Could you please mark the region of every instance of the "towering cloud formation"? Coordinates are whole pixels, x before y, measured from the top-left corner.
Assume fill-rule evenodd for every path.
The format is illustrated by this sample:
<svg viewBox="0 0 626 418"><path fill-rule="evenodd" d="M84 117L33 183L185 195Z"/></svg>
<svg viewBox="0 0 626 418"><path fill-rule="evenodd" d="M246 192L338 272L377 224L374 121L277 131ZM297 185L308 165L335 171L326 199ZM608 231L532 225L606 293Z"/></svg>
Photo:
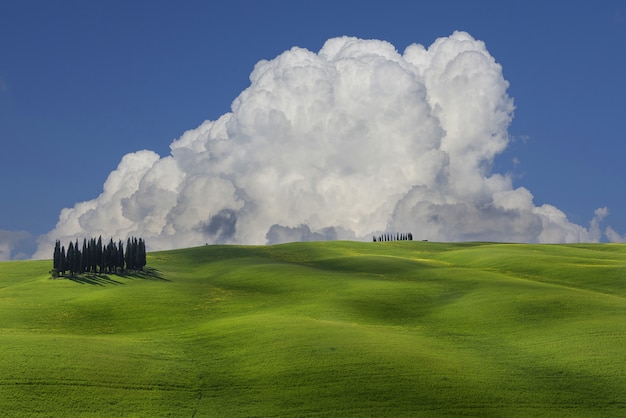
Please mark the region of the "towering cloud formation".
<svg viewBox="0 0 626 418"><path fill-rule="evenodd" d="M54 240L97 235L120 237L143 236L152 250L215 243L272 243L295 240L363 238L384 230L411 231L415 237L434 240L485 240L535 242L571 242L597 239L597 233L569 222L564 213L551 205L534 206L532 194L525 188L513 188L510 177L490 172L493 159L506 148L509 140L507 131L514 109L501 68L482 43L463 32L456 32L449 37L436 40L428 49L414 43L401 54L388 42L347 37L329 39L318 53L296 47L269 61L258 62L250 77L251 85L236 98L229 113L189 131L171 144L171 155L161 158L151 150L125 155L116 170L110 174L99 197L63 210L56 228L40 239L38 257L49 257Z"/></svg>

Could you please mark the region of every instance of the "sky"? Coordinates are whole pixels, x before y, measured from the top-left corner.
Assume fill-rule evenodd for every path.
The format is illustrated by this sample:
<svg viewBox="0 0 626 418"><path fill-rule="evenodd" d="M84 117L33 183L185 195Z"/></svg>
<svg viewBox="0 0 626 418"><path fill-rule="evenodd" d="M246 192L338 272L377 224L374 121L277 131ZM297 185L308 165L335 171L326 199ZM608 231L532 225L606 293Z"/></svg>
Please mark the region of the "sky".
<svg viewBox="0 0 626 418"><path fill-rule="evenodd" d="M259 244L314 239L364 239L388 230L413 233L414 237L435 240L484 240L524 242L626 241L625 147L626 82L626 3L619 1L263 1L85 1L2 0L0 12L0 259L47 258L55 239L67 240L99 234L121 240L130 235L143 236L151 250L215 243Z"/></svg>

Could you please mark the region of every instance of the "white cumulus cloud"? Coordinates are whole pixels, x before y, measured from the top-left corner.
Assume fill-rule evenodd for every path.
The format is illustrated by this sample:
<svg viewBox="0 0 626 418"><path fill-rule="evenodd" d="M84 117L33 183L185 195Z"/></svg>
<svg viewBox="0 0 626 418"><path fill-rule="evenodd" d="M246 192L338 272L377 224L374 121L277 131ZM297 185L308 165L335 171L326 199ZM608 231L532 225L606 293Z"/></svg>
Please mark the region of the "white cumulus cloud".
<svg viewBox="0 0 626 418"><path fill-rule="evenodd" d="M16 231L0 230L0 261L16 260L28 258L28 253L32 253L34 245L34 237L29 232L23 231Z"/></svg>
<svg viewBox="0 0 626 418"><path fill-rule="evenodd" d="M609 227L611 226L607 227L605 232L608 240L613 243L626 243L626 235L621 235L611 227Z"/></svg>
<svg viewBox="0 0 626 418"><path fill-rule="evenodd" d="M508 130L515 103L507 94L508 82L503 78L502 69L483 44L465 32L456 32L426 47L413 43L401 54L390 42L344 37L329 39L318 53L295 47L270 60L258 62L250 75L250 86L232 102L232 111L187 132L170 145L171 155L162 158L148 150L125 155L116 170L110 174L99 197L63 210L55 228L40 238L36 258L49 258L54 241L101 235L124 239L129 235L142 236L152 250L216 243L262 244L298 240L365 238L385 230L413 232L414 238L436 240L485 240L535 242L570 242L598 240L599 225L593 223L588 229L570 222L564 213L552 205L535 206L530 190L513 187L511 178L491 171L492 162L509 144Z"/></svg>

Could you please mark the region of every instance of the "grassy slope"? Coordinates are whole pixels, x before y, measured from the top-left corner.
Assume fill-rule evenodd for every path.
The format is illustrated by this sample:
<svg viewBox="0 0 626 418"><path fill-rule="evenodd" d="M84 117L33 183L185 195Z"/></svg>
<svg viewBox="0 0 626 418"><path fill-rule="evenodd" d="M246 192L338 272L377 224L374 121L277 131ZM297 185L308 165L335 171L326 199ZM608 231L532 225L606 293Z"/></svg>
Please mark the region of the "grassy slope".
<svg viewBox="0 0 626 418"><path fill-rule="evenodd" d="M121 277L92 277L81 282L48 279L49 262L0 262L0 408L6 416L349 416L461 416L625 416L626 404L626 245L575 245L449 244L417 242L366 243L328 242L259 247L214 246L149 254L148 265L155 269L150 275Z"/></svg>

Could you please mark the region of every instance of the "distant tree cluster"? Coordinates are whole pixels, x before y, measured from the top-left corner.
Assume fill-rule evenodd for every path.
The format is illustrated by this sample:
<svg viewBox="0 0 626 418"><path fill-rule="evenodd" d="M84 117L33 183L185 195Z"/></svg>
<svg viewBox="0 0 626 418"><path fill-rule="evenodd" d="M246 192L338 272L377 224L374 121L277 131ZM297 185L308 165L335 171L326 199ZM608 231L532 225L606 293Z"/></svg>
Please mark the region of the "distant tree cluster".
<svg viewBox="0 0 626 418"><path fill-rule="evenodd" d="M145 241L141 238L128 238L125 252L122 241L115 243L112 238L108 244L103 245L101 237L97 238L84 239L81 248L78 241L69 243L67 250L61 245L60 240L56 240L53 257L53 268L51 272L53 277L65 276L67 271L71 275L87 273L99 274L122 272L126 269L131 270L142 270L146 264L146 250Z"/></svg>
<svg viewBox="0 0 626 418"><path fill-rule="evenodd" d="M412 241L413 237L411 232L407 232L409 233L386 233L378 236L373 236L373 242L395 241L406 240Z"/></svg>

